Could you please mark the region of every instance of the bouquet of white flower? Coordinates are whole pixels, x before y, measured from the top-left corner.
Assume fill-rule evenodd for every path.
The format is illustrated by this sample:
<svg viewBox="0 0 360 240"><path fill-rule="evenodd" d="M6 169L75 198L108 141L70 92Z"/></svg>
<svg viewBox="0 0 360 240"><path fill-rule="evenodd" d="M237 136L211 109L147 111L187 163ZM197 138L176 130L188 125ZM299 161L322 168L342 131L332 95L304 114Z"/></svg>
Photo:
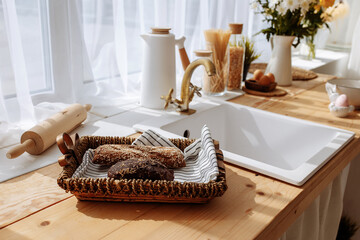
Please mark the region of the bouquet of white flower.
<svg viewBox="0 0 360 240"><path fill-rule="evenodd" d="M294 36L298 39L292 44L296 47L299 43L301 38L310 37L311 44L313 43L313 39L319 28L325 26L329 28L328 22L334 19L334 16L340 12L346 12L344 3L340 0L339 3L335 4L335 0L254 0L253 5L257 12L264 15L264 21L268 22L270 26L260 31L266 35L268 41L272 35L279 35Z"/></svg>

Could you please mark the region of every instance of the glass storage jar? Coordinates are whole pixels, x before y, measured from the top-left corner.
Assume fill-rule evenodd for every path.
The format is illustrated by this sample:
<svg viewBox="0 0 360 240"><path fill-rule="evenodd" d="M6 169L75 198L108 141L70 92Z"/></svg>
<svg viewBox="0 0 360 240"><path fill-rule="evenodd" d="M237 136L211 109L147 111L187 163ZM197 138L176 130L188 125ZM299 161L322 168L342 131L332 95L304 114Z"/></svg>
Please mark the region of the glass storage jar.
<svg viewBox="0 0 360 240"><path fill-rule="evenodd" d="M229 90L241 89L241 81L243 78L244 59L245 53L245 47L242 40L243 36L242 35L243 24L237 23L230 23L229 25L231 32L229 43L229 53L230 57L229 62L230 65L229 70L229 77L227 87L228 91Z"/></svg>

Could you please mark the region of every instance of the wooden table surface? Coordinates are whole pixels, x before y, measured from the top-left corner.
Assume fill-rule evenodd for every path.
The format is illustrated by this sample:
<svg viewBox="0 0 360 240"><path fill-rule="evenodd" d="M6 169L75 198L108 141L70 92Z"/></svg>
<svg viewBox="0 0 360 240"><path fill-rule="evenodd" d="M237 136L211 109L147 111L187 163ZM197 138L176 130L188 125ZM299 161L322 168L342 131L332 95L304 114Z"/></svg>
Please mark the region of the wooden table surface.
<svg viewBox="0 0 360 240"><path fill-rule="evenodd" d="M327 108L329 101L325 91L324 82L333 77L326 75L320 75L317 79L306 81L295 81L291 87L286 88L289 94L283 97L267 98L249 95L242 96L230 101L269 111L312 121L356 132L356 137L305 184L300 188L241 168L226 164L227 183L229 188L222 197L213 199L208 204L171 204L149 203L120 203L79 201L73 196L57 186L56 180L62 168L57 164L51 165L0 184L0 239L189 239L277 239L321 192L360 151L359 145L360 121L359 111L353 113L347 118L337 118L331 115Z"/></svg>

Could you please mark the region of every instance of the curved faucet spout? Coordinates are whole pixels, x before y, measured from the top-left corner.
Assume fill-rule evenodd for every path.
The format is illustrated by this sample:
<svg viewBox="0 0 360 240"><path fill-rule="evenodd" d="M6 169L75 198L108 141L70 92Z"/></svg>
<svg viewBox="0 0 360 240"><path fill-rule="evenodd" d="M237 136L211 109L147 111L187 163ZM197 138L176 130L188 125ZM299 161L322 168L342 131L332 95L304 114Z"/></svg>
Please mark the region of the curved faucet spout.
<svg viewBox="0 0 360 240"><path fill-rule="evenodd" d="M198 66L203 65L209 77L215 75L216 71L215 67L213 63L213 62L208 59L204 58L200 58L192 62L186 69L183 77L181 89L181 103L182 101L181 107L182 111L186 111L189 109L189 105L194 95L195 90L196 92L196 87L190 90L190 84L192 75L194 71Z"/></svg>
<svg viewBox="0 0 360 240"><path fill-rule="evenodd" d="M203 65L208 75L212 76L216 74L216 70L214 65L209 59L201 58L188 65L186 69L182 80L181 93L180 100L172 97L173 89L170 89L168 96L160 96L165 102L164 108L166 109L169 104L175 105L178 111L185 114L191 114L195 112L195 110L189 109L189 104L192 100L195 93L201 96L200 92L201 88L198 87L191 84L191 78L194 71L198 66Z"/></svg>

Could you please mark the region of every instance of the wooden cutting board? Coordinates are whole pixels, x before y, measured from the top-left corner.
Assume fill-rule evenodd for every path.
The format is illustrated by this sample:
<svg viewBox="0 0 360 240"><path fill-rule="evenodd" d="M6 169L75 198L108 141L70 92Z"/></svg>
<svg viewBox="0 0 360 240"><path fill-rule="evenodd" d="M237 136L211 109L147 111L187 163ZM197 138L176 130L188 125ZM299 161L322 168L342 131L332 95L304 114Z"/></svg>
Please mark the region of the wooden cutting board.
<svg viewBox="0 0 360 240"><path fill-rule="evenodd" d="M278 87L274 90L270 92L262 92L249 89L244 86L243 86L242 90L247 93L252 95L268 97L274 97L285 96L287 93L287 91L283 89Z"/></svg>

